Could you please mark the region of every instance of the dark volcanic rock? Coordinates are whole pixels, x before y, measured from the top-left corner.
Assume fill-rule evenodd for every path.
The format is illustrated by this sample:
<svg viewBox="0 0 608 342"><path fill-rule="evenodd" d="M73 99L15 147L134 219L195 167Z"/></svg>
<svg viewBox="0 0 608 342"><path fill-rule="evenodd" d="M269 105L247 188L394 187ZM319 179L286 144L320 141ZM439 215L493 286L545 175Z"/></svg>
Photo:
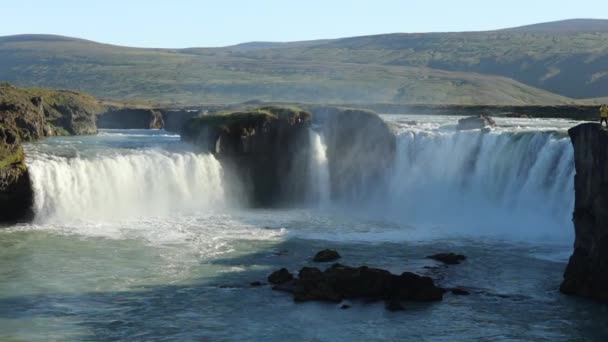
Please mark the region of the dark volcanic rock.
<svg viewBox="0 0 608 342"><path fill-rule="evenodd" d="M200 116L205 111L195 110L163 110L162 114L164 125L165 130L172 132L181 133L185 125L190 119L195 118Z"/></svg>
<svg viewBox="0 0 608 342"><path fill-rule="evenodd" d="M394 163L396 150L396 137L387 124L374 112L365 110L324 106L310 106L314 122L322 127L327 147L327 155L330 174L331 196L335 199L355 199L366 200L371 192L378 187L386 172Z"/></svg>
<svg viewBox="0 0 608 342"><path fill-rule="evenodd" d="M391 300L389 302L388 300L385 306L386 310L394 312L399 311L404 311L405 309L399 300Z"/></svg>
<svg viewBox="0 0 608 342"><path fill-rule="evenodd" d="M29 220L32 216L33 192L29 173L24 162L25 158L21 142L34 141L50 135L78 134L91 134L96 132L95 119L95 113L100 109L97 100L88 95L67 91L62 91L46 89L20 89L5 83L0 83L0 222L9 222Z"/></svg>
<svg viewBox="0 0 608 342"><path fill-rule="evenodd" d="M457 295L470 295L470 292L467 291L463 289L458 288L454 288L450 290L452 294Z"/></svg>
<svg viewBox="0 0 608 342"><path fill-rule="evenodd" d="M494 127L496 125L494 120L488 116L481 114L481 115L460 119L458 122L457 130L464 130L481 129L490 127Z"/></svg>
<svg viewBox="0 0 608 342"><path fill-rule="evenodd" d="M336 264L322 272L319 268L305 267L300 270L298 278L287 287L275 288L277 290L291 292L296 302L311 301L328 301L338 303L345 299L363 298L376 300L397 301L437 301L442 299L444 291L435 285L431 278L417 275L413 273L406 272L400 275L396 275L382 269L370 268L365 266L356 268Z"/></svg>
<svg viewBox="0 0 608 342"><path fill-rule="evenodd" d="M204 151L211 151L229 170L233 170L237 177L246 187L249 204L256 207L278 206L304 200L307 196L308 163L308 155L310 143L309 132L311 114L297 108L287 107L264 107L258 109L213 115L208 115L192 119L186 124L182 133L182 139L194 144Z"/></svg>
<svg viewBox="0 0 608 342"><path fill-rule="evenodd" d="M269 274L268 279L269 283L276 285L283 284L288 282L294 279L293 275L287 270L287 269L283 268L279 270L274 272L270 275Z"/></svg>
<svg viewBox="0 0 608 342"><path fill-rule="evenodd" d="M438 253L440 254L430 255L432 256L427 256L427 258L442 262L446 264L453 265L460 264L460 262L466 260L466 256L453 253Z"/></svg>
<svg viewBox="0 0 608 342"><path fill-rule="evenodd" d="M0 165L0 223L4 222L6 223L30 220L33 216L32 205L33 207L34 196L29 173L22 159L9 165L4 166ZM5 161L0 160L0 164Z"/></svg>
<svg viewBox="0 0 608 342"><path fill-rule="evenodd" d="M99 128L118 129L160 129L164 128L164 124L163 117L160 111L151 109L131 108L122 108L113 110L100 114L97 119L97 125Z"/></svg>
<svg viewBox="0 0 608 342"><path fill-rule="evenodd" d="M337 260L341 258L340 254L337 251L329 249L326 249L319 252L314 256L313 261L318 262L328 262Z"/></svg>
<svg viewBox="0 0 608 342"><path fill-rule="evenodd" d="M608 131L596 123L586 123L568 130L574 147L574 154L576 174L575 179L575 205L573 218L575 233L574 251L568 263L560 289L563 293L584 296L602 300L608 300Z"/></svg>

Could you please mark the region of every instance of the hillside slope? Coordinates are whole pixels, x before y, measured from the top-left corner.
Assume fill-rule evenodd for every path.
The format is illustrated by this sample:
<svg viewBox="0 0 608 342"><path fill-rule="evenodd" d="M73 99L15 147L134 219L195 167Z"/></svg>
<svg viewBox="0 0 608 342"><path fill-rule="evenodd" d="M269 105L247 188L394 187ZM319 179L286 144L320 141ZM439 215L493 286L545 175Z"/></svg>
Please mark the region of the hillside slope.
<svg viewBox="0 0 608 342"><path fill-rule="evenodd" d="M569 97L584 98L608 96L608 20L574 20L528 26L514 29L483 32L408 34L401 33L339 39L306 48L271 49L250 51L246 55L252 58L279 60L307 60L389 65L425 67L452 71L473 72L489 75L498 75L511 78L525 84Z"/></svg>
<svg viewBox="0 0 608 342"><path fill-rule="evenodd" d="M145 49L115 46L66 37L31 35L0 37L0 80L24 86L42 86L73 89L91 93L99 97L126 100L152 100L167 103L238 102L254 99L271 101L420 103L439 104L564 104L573 102L570 98L592 98L608 96L608 31L602 30L607 21L577 20L489 32L411 34L392 34L319 41L280 43L256 42L223 48Z"/></svg>

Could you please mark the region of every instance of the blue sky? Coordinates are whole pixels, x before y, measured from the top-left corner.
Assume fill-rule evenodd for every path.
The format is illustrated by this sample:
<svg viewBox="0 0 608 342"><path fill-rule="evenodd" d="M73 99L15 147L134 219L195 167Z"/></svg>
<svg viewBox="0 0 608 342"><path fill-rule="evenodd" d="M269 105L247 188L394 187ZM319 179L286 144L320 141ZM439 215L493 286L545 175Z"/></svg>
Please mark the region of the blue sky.
<svg viewBox="0 0 608 342"><path fill-rule="evenodd" d="M498 1L482 0L419 0L415 1L383 0L301 0L297 1L279 0L225 0L221 1L193 0L98 0L3 0L0 9L2 20L0 27L0 36L27 33L57 34L84 38L111 44L147 47L223 46L250 41L287 41L342 37L397 32L465 31L503 28L541 22L573 18L608 18L608 0L502 0Z"/></svg>

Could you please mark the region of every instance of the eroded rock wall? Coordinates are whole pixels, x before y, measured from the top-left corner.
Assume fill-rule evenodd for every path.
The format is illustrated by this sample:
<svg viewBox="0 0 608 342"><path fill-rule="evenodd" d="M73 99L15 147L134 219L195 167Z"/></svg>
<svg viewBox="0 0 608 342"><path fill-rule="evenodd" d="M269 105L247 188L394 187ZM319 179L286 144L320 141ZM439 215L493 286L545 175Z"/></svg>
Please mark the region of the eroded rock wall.
<svg viewBox="0 0 608 342"><path fill-rule="evenodd" d="M573 219L575 231L574 251L570 259L564 275L564 280L560 288L563 293L584 296L602 300L608 300L608 130L595 123L586 123L568 130L574 147L576 173L575 180L575 205Z"/></svg>

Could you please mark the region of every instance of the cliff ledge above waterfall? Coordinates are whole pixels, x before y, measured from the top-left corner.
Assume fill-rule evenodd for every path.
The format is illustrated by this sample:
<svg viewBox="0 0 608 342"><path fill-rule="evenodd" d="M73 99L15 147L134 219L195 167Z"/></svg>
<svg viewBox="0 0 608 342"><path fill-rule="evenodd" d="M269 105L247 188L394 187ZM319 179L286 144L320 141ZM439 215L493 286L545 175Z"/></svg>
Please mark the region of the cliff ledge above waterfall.
<svg viewBox="0 0 608 342"><path fill-rule="evenodd" d="M608 300L608 130L595 123L586 123L568 130L574 149L576 174L575 179L575 205L573 218L575 231L575 237L574 250L564 275L564 280L560 288L563 293L584 296L602 300Z"/></svg>
<svg viewBox="0 0 608 342"><path fill-rule="evenodd" d="M302 182L292 182L294 178L305 178L307 167L307 152L309 148L309 129L311 122L311 114L296 107L269 106L250 110L220 113L194 118L187 122L182 133L182 139L193 144L202 150L211 152L234 172L247 188L249 203L254 206L275 206L285 204L301 198L306 189L306 184Z"/></svg>

